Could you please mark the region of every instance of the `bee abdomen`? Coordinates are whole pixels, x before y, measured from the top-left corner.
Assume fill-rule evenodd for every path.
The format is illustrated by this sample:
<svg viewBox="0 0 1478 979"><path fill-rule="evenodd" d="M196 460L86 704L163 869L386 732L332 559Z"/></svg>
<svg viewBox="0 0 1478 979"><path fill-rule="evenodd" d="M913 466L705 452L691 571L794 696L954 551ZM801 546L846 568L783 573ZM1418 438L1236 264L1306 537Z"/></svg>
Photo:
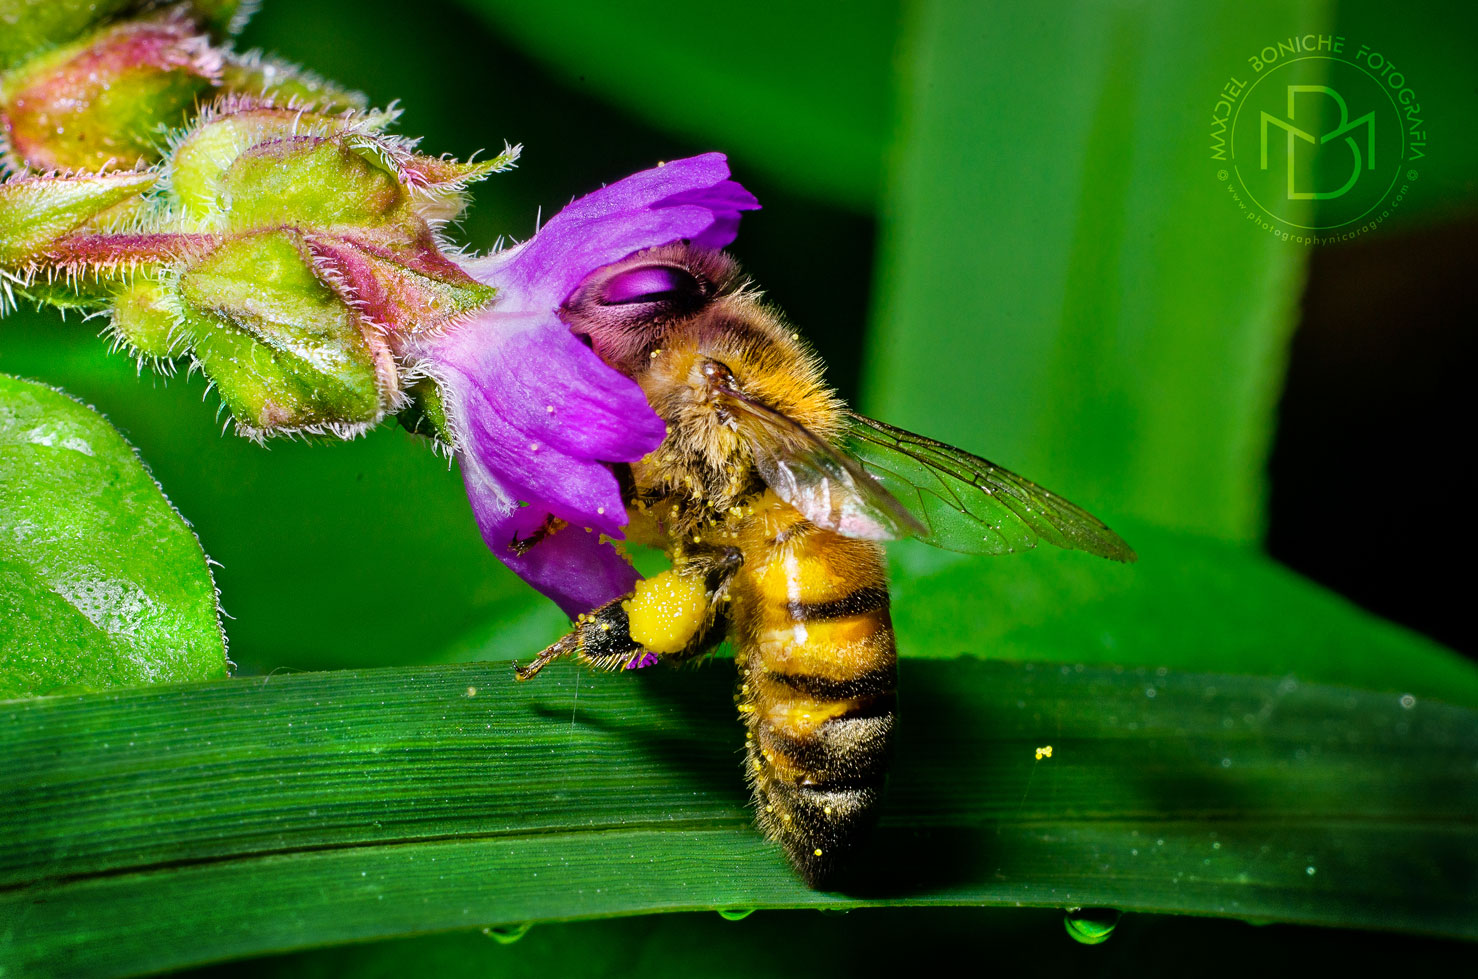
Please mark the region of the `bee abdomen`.
<svg viewBox="0 0 1478 979"><path fill-rule="evenodd" d="M752 725L749 749L761 826L784 846L791 861L812 885L823 883L868 834L875 820L891 749L895 701L893 670L888 670L887 690L830 701L803 694L799 699L771 699L777 683L759 678L761 694L757 699L758 721ZM861 685L877 687L885 678L871 670ZM777 685L792 690L796 678L791 676ZM826 717L810 727L804 718Z"/></svg>
<svg viewBox="0 0 1478 979"><path fill-rule="evenodd" d="M747 563L753 588L739 656L742 682L739 697L749 726L748 761L761 828L784 846L792 864L813 887L827 882L866 837L876 819L892 743L896 697L896 656L880 550L874 545L812 530L802 542L776 549L767 567Z"/></svg>

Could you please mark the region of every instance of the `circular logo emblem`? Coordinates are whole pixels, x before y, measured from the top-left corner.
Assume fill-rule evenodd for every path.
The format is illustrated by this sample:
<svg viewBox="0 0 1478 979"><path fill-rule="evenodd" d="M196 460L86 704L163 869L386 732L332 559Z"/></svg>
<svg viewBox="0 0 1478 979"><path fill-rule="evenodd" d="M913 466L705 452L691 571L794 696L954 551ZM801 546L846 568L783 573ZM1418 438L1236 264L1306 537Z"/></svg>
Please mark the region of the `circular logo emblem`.
<svg viewBox="0 0 1478 979"><path fill-rule="evenodd" d="M1212 153L1218 179L1251 219L1271 230L1302 241L1337 240L1376 226L1398 205L1418 173L1413 164L1424 156L1426 134L1419 104L1404 75L1383 55L1362 44L1350 51L1344 37L1308 34L1268 46L1249 59L1250 78L1229 80L1213 112Z"/></svg>

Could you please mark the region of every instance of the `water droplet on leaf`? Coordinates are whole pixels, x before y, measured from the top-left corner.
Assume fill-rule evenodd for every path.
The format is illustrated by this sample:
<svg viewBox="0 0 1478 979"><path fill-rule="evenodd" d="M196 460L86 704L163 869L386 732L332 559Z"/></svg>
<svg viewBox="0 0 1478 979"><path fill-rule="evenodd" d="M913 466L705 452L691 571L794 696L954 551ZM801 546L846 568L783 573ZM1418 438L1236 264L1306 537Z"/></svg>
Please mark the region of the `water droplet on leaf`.
<svg viewBox="0 0 1478 979"><path fill-rule="evenodd" d="M1066 931L1073 939L1081 943L1091 945L1099 944L1107 940L1112 934L1121 916L1121 912L1108 908L1070 908L1064 920Z"/></svg>
<svg viewBox="0 0 1478 979"><path fill-rule="evenodd" d="M533 924L525 922L519 924L488 927L482 929L483 934L498 943L506 945L515 943L525 936L531 928Z"/></svg>
<svg viewBox="0 0 1478 979"><path fill-rule="evenodd" d="M750 908L744 909L716 909L719 916L728 921L738 921L747 917L753 913L755 909Z"/></svg>

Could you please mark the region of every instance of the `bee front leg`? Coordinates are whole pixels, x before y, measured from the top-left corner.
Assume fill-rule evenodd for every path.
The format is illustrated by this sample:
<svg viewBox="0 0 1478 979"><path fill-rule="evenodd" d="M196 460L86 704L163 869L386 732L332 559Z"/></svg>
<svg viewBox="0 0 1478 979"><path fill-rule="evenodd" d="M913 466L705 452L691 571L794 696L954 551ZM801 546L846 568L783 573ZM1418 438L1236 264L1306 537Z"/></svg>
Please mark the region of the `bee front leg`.
<svg viewBox="0 0 1478 979"><path fill-rule="evenodd" d="M695 555L681 566L640 583L634 595L612 601L578 618L572 631L540 653L530 665L514 667L518 680L529 680L554 660L571 655L594 668L606 670L631 669L658 661L679 662L710 652L728 631L724 608L730 582L743 560L737 548L718 548Z"/></svg>

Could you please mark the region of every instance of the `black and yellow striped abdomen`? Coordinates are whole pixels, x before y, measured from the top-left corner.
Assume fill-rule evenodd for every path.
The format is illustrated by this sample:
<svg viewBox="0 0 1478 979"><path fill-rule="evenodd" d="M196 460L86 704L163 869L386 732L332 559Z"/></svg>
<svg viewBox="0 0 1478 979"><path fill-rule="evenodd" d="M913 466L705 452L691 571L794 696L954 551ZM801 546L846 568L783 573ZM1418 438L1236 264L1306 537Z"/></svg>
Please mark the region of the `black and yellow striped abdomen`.
<svg viewBox="0 0 1478 979"><path fill-rule="evenodd" d="M747 761L760 823L766 834L782 843L795 867L813 886L823 882L864 838L875 820L892 740L895 707L896 657L882 549L874 543L846 538L814 526L768 491L753 504L754 514L740 533L744 562L734 589L740 709L748 728Z"/></svg>

